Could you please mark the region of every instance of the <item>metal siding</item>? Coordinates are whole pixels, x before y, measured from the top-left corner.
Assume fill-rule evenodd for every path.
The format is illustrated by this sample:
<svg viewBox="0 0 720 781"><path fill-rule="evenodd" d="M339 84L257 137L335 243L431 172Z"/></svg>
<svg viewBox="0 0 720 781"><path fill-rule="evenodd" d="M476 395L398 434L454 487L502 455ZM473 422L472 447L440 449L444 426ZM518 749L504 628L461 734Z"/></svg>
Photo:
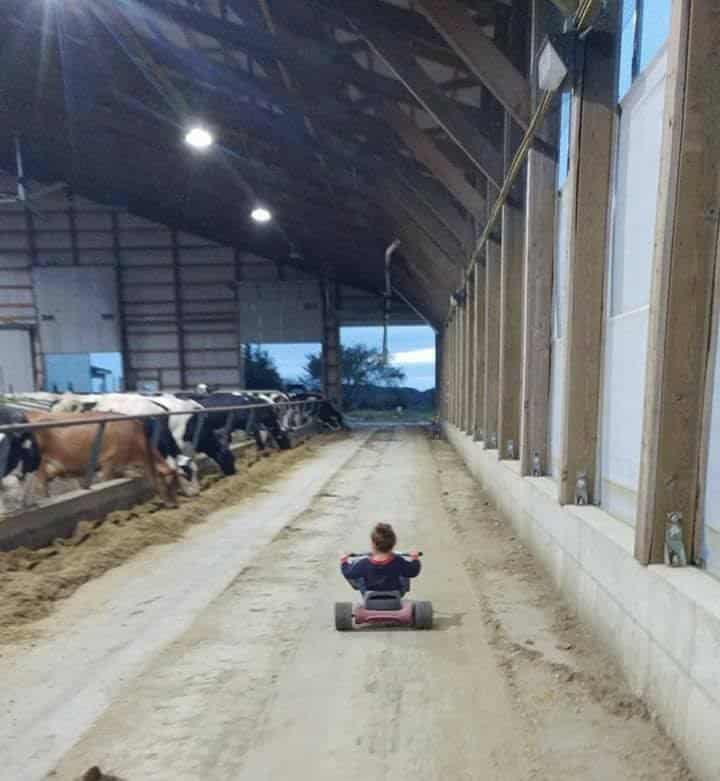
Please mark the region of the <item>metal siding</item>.
<svg viewBox="0 0 720 781"><path fill-rule="evenodd" d="M33 391L34 387L32 357L31 336L30 330L22 330L0 329L0 393Z"/></svg>
<svg viewBox="0 0 720 781"><path fill-rule="evenodd" d="M243 282L239 287L239 305L240 331L242 342L251 343L319 342L322 337L322 302L319 285L315 282L276 282L271 283Z"/></svg>
<svg viewBox="0 0 720 781"><path fill-rule="evenodd" d="M121 352L120 341L115 276L112 269L74 267L65 269L49 268L35 268L34 276L38 307L41 316L40 329L43 352L49 353ZM43 316L55 316L53 321L43 320ZM114 319L105 319L108 314Z"/></svg>

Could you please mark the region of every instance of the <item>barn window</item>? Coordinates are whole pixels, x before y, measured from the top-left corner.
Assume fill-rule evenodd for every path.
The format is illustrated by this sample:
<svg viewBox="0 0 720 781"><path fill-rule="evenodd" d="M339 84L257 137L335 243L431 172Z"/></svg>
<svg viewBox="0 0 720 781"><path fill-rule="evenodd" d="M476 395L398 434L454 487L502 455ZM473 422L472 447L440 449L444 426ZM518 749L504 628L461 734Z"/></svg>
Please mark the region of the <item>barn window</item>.
<svg viewBox="0 0 720 781"><path fill-rule="evenodd" d="M622 100L639 74L646 68L665 43L669 32L671 0L622 0L620 50L620 62L618 78L618 101Z"/></svg>

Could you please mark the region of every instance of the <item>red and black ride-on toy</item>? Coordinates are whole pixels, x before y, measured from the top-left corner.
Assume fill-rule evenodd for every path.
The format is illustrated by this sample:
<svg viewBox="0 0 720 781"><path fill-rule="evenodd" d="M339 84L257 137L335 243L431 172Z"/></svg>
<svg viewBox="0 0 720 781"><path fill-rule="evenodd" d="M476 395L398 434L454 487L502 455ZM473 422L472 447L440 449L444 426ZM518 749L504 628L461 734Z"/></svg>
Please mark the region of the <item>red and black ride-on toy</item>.
<svg viewBox="0 0 720 781"><path fill-rule="evenodd" d="M404 593L399 591L366 591L360 601L354 604L350 602L335 602L335 628L339 631L352 630L355 626L368 625L411 627L417 629L430 629L433 625L433 607L431 601L419 601L404 599ZM348 558L355 559L370 556L370 553L351 553ZM408 553L397 553L398 556L410 557ZM409 590L409 580L406 588Z"/></svg>

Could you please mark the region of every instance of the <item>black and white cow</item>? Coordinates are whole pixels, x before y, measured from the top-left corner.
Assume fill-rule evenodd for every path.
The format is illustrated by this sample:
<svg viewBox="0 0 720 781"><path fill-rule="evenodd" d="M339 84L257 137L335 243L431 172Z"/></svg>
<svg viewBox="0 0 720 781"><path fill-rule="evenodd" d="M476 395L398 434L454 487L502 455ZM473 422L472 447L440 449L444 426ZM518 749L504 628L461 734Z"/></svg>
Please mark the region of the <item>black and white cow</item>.
<svg viewBox="0 0 720 781"><path fill-rule="evenodd" d="M289 394L290 399L294 401L313 402L309 407L311 415L329 428L336 430L341 428L348 431L349 429L340 410L329 400L314 392L303 389L301 391L302 386L291 386L292 389Z"/></svg>
<svg viewBox="0 0 720 781"><path fill-rule="evenodd" d="M40 462L40 453L34 436L29 432L15 432L6 434L0 433L0 480L19 468L19 476L22 480L27 473L35 471L38 467ZM28 423L28 418L22 410L2 405L0 409L0 425L16 425ZM4 467L1 465L4 460Z"/></svg>
<svg viewBox="0 0 720 781"><path fill-rule="evenodd" d="M272 406L264 406L253 410L248 407L260 403L256 397L238 392L218 392L209 394L182 394L183 398L188 398L202 405L207 413L203 416L197 416L190 422L185 437L187 441L193 441L195 434L195 428L202 420L197 449L205 452L218 463L225 474L235 474L234 458L230 449L232 431L244 430L253 435L259 450L264 450L267 444L267 436L270 435L281 449L290 448L290 443L286 431L281 427L277 410ZM213 409L236 406L249 408L233 412L230 420L227 412L212 412Z"/></svg>

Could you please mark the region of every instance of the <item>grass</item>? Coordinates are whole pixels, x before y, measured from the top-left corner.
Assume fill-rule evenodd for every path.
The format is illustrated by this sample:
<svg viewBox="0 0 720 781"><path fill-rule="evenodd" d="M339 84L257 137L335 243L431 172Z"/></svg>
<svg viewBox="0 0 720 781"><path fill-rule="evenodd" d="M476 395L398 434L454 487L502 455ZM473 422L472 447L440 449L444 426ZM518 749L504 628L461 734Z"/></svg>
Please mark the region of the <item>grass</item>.
<svg viewBox="0 0 720 781"><path fill-rule="evenodd" d="M349 421L367 421L371 422L380 421L386 421L416 423L429 422L432 420L434 414L433 410L429 408L425 409L406 409L402 412L398 412L394 409L377 410L375 409L358 409L347 412L346 415Z"/></svg>

